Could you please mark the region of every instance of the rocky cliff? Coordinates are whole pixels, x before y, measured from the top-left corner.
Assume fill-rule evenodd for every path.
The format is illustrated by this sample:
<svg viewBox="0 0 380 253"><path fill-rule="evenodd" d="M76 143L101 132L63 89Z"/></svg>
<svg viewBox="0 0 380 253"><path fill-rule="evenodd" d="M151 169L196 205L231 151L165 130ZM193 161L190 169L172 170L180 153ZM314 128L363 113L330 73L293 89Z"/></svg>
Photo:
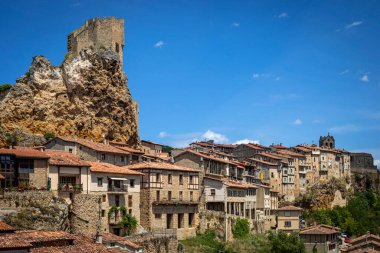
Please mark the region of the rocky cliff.
<svg viewBox="0 0 380 253"><path fill-rule="evenodd" d="M125 141L132 146L139 145L138 126L138 114L137 105L132 99L127 83L127 78L120 65L118 55L111 51L103 50L95 52L88 49L81 51L77 57L67 57L60 66L52 66L48 59L42 56L34 57L28 72L17 80L16 84L4 94L0 94L0 146L7 146L6 140L10 133L16 134L19 144L38 145L44 141L43 135L48 132L54 133L55 135L85 137L100 141L104 139Z"/></svg>

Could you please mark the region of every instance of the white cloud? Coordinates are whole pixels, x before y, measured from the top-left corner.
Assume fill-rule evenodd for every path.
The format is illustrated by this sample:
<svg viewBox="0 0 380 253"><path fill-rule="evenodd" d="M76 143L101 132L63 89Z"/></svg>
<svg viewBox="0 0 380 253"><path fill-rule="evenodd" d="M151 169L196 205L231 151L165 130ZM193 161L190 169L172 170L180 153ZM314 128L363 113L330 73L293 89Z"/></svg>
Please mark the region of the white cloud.
<svg viewBox="0 0 380 253"><path fill-rule="evenodd" d="M346 69L340 73L340 75L344 75L349 73L350 70L348 69Z"/></svg>
<svg viewBox="0 0 380 253"><path fill-rule="evenodd" d="M375 165L380 168L380 160L374 160Z"/></svg>
<svg viewBox="0 0 380 253"><path fill-rule="evenodd" d="M156 42L154 46L156 48L160 48L164 46L165 45L164 41L160 40L161 41Z"/></svg>
<svg viewBox="0 0 380 253"><path fill-rule="evenodd" d="M232 25L234 27L240 27L240 23L237 22L233 22Z"/></svg>
<svg viewBox="0 0 380 253"><path fill-rule="evenodd" d="M367 73L363 75L360 80L364 82L369 82L369 77Z"/></svg>
<svg viewBox="0 0 380 253"><path fill-rule="evenodd" d="M352 22L352 23L345 26L345 29L351 29L352 28L360 25L363 24L363 21L356 21Z"/></svg>
<svg viewBox="0 0 380 253"><path fill-rule="evenodd" d="M275 80L275 81L279 81L281 78L280 77L276 77Z"/></svg>
<svg viewBox="0 0 380 253"><path fill-rule="evenodd" d="M295 125L301 125L302 123L301 119L299 118L298 118L292 123Z"/></svg>
<svg viewBox="0 0 380 253"><path fill-rule="evenodd" d="M217 143L226 143L228 142L228 138L224 135L214 132L210 130L207 130L203 135L202 133L202 138L210 140L214 140Z"/></svg>
<svg viewBox="0 0 380 253"><path fill-rule="evenodd" d="M253 73L252 78L254 79L258 79L260 76L261 75L257 73Z"/></svg>
<svg viewBox="0 0 380 253"><path fill-rule="evenodd" d="M358 126L351 124L345 124L347 125L336 126L329 129L330 132L335 133L345 133L356 132L360 131L360 128Z"/></svg>
<svg viewBox="0 0 380 253"><path fill-rule="evenodd" d="M251 143L256 144L260 144L260 141L258 140L253 140L249 139L245 138L247 139L238 140L232 144L246 144Z"/></svg>
<svg viewBox="0 0 380 253"><path fill-rule="evenodd" d="M287 18L288 16L289 15L285 12L284 12L280 14L276 17L281 18Z"/></svg>
<svg viewBox="0 0 380 253"><path fill-rule="evenodd" d="M159 138L164 138L168 136L167 132L163 131L162 130L159 134Z"/></svg>

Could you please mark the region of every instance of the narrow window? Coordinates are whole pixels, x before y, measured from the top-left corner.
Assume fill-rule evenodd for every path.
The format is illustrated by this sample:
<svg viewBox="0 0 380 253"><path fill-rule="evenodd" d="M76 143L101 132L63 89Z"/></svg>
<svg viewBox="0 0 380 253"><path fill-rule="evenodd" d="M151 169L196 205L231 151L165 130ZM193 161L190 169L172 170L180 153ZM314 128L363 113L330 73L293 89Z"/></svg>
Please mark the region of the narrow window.
<svg viewBox="0 0 380 253"><path fill-rule="evenodd" d="M170 174L168 174L168 184L172 184L172 175Z"/></svg>
<svg viewBox="0 0 380 253"><path fill-rule="evenodd" d="M132 199L133 201L132 196L132 195L129 195L128 198L128 207L132 207L133 204Z"/></svg>
<svg viewBox="0 0 380 253"><path fill-rule="evenodd" d="M102 202L106 202L106 195L102 195Z"/></svg>
<svg viewBox="0 0 380 253"><path fill-rule="evenodd" d="M98 176L97 181L98 187L102 187L103 185L103 178L99 177Z"/></svg>
<svg viewBox="0 0 380 253"><path fill-rule="evenodd" d="M106 155L105 154L101 154L101 159L102 161L106 160Z"/></svg>
<svg viewBox="0 0 380 253"><path fill-rule="evenodd" d="M101 217L105 217L105 210L103 208L101 211Z"/></svg>
<svg viewBox="0 0 380 253"><path fill-rule="evenodd" d="M183 191L179 191L179 200L182 201L183 199Z"/></svg>
<svg viewBox="0 0 380 253"><path fill-rule="evenodd" d="M71 148L69 148L69 153L72 153L73 151L73 149Z"/></svg>
<svg viewBox="0 0 380 253"><path fill-rule="evenodd" d="M172 191L168 191L168 200L171 201L172 199Z"/></svg>
<svg viewBox="0 0 380 253"><path fill-rule="evenodd" d="M135 179L130 179L130 187L133 188L135 187Z"/></svg>
<svg viewBox="0 0 380 253"><path fill-rule="evenodd" d="M160 191L156 191L156 201L160 201Z"/></svg>
<svg viewBox="0 0 380 253"><path fill-rule="evenodd" d="M118 53L119 53L119 45L120 44L116 43L115 51Z"/></svg>
<svg viewBox="0 0 380 253"><path fill-rule="evenodd" d="M183 185L183 175L179 175L179 184L182 185Z"/></svg>
<svg viewBox="0 0 380 253"><path fill-rule="evenodd" d="M193 191L190 191L190 201L193 201Z"/></svg>
<svg viewBox="0 0 380 253"><path fill-rule="evenodd" d="M210 194L211 196L215 196L215 189L211 189L211 193Z"/></svg>

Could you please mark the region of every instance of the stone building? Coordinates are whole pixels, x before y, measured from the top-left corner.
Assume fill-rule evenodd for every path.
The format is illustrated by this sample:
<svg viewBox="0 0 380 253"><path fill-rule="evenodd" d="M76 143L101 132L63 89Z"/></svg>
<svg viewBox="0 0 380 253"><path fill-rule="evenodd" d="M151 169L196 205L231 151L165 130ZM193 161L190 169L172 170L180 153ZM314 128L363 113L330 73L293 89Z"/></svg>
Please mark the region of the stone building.
<svg viewBox="0 0 380 253"><path fill-rule="evenodd" d="M62 137L56 137L51 140L45 144L46 149L50 149L59 150L69 152L79 156L82 159L86 161L101 162L109 163L120 166L124 166L132 163L133 159L133 153L107 144L95 142L91 140L78 138Z"/></svg>
<svg viewBox="0 0 380 253"><path fill-rule="evenodd" d="M300 229L300 218L302 209L298 207L292 206L287 206L279 208L278 207L277 214L277 229L283 231L287 233L298 232Z"/></svg>
<svg viewBox="0 0 380 253"><path fill-rule="evenodd" d="M124 41L124 19L116 19L115 17L111 17L107 18L103 17L102 19L96 18L86 21L84 25L70 33L67 39L67 49L70 54L78 55L81 50L87 48L91 48L96 50L105 49L110 49L118 54L120 59L121 67L123 64L123 54L125 42Z"/></svg>
<svg viewBox="0 0 380 253"><path fill-rule="evenodd" d="M190 237L195 236L199 217L198 213L199 211L200 192L199 179L199 170L173 164L156 162L144 162L122 167L140 172L144 174L142 179L140 203L141 203L141 225L146 229L156 234L175 234L180 239L184 239Z"/></svg>
<svg viewBox="0 0 380 253"><path fill-rule="evenodd" d="M0 174L4 177L3 181L3 185L5 188L18 187L25 187L48 188L48 162L49 156L43 152L29 148L17 148L15 149L0 149Z"/></svg>
<svg viewBox="0 0 380 253"><path fill-rule="evenodd" d="M367 234L360 236L352 240L351 239L350 245L347 249L342 249L342 252L357 253L371 253L380 252L380 236L372 234Z"/></svg>
<svg viewBox="0 0 380 253"><path fill-rule="evenodd" d="M136 171L106 163L96 162L89 162L91 166L90 169L91 175L89 183L90 187L90 193L92 194L101 195L102 202L101 205L101 230L105 232L110 232L117 235L124 235L124 231L118 225L122 219L123 211L134 216L140 224L141 223L140 208L140 201L141 181L142 173ZM109 213L112 207L113 212Z"/></svg>
<svg viewBox="0 0 380 253"><path fill-rule="evenodd" d="M322 147L336 148L335 147L335 140L333 136L330 136L329 132L327 136L320 136L319 142L319 146Z"/></svg>
<svg viewBox="0 0 380 253"><path fill-rule="evenodd" d="M192 149L198 152L205 152L214 151L221 152L227 154L232 154L237 145L231 144L222 144L216 143L212 140L210 140L206 141L194 142L189 145L191 149Z"/></svg>
<svg viewBox="0 0 380 253"><path fill-rule="evenodd" d="M319 225L313 226L303 229L299 232L301 240L305 243L306 252L313 252L313 248L317 248L317 252L324 252L328 253L339 252L339 239L338 237L341 233L339 228L321 224Z"/></svg>
<svg viewBox="0 0 380 253"><path fill-rule="evenodd" d="M152 155L157 155L161 153L162 153L162 148L164 147L160 144L149 141L143 140L141 142L142 149L145 154Z"/></svg>
<svg viewBox="0 0 380 253"><path fill-rule="evenodd" d="M257 144L253 144L249 143L250 144L243 144L237 145L235 149L233 150L233 154L239 161L243 160L247 158L251 158L254 155L258 153L269 151L270 151L270 148L262 145Z"/></svg>
<svg viewBox="0 0 380 253"><path fill-rule="evenodd" d="M350 161L351 171L355 173L361 173L377 171L377 167L374 164L374 160L372 155L368 153L350 153Z"/></svg>

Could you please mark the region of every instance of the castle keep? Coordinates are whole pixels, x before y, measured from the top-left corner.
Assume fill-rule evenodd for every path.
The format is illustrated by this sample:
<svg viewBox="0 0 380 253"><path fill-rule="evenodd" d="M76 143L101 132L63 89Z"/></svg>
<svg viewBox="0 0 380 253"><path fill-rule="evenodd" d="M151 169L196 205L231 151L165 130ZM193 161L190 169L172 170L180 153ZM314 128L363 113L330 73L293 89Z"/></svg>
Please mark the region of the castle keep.
<svg viewBox="0 0 380 253"><path fill-rule="evenodd" d="M68 36L67 45L68 53L77 54L84 48L92 48L96 50L103 49L101 48L114 50L119 56L120 58L121 67L123 63L124 35L124 19L116 19L115 17L111 17L107 18L103 17L102 19L96 18L86 21L84 25L72 32Z"/></svg>

